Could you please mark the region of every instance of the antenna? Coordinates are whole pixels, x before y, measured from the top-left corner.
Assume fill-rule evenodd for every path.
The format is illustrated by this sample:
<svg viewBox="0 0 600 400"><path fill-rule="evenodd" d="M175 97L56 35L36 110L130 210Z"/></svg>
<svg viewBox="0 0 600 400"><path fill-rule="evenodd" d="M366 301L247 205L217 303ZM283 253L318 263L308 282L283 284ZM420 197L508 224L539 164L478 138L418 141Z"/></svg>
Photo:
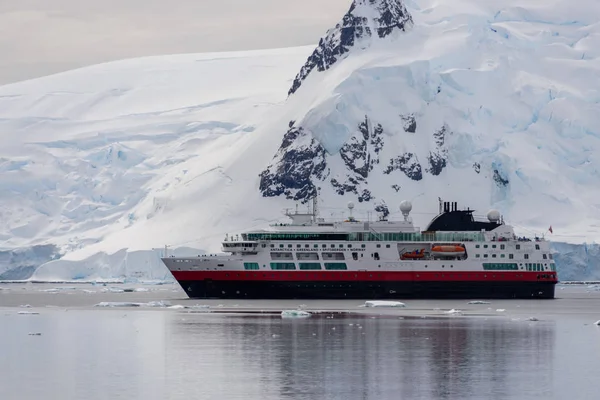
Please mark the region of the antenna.
<svg viewBox="0 0 600 400"><path fill-rule="evenodd" d="M312 204L313 212L313 216L315 221L318 215L318 192L317 195L316 194L314 198L313 196L313 206Z"/></svg>

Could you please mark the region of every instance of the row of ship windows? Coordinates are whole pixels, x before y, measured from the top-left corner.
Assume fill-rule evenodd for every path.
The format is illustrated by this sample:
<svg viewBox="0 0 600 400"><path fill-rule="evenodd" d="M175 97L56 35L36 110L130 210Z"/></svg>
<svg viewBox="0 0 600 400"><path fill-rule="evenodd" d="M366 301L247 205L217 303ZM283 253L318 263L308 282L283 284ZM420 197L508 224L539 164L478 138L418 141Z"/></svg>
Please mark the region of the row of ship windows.
<svg viewBox="0 0 600 400"><path fill-rule="evenodd" d="M516 250L521 250L521 245L519 244L515 244ZM540 251L540 245L535 243L535 249ZM500 244L500 249L503 250L505 249L505 244ZM497 244L492 244L490 248L497 248ZM286 246L283 244L279 244L279 248L283 248ZM329 246L326 244L322 244L321 247L326 248ZM331 249L336 247L336 245L335 244L330 244ZM354 246L351 244L345 245L349 248L352 248ZM288 244L287 247L289 248L293 248L293 244ZM302 244L297 244L296 247L298 248L302 248ZM344 244L339 244L337 247L344 248ZM304 247L309 249L310 245L309 244L305 244ZM483 248L487 248L490 246L484 243ZM270 244L270 248L275 248L275 244ZM318 248L320 244L314 244L313 247ZM361 244L361 248L366 248L366 244ZM381 244L376 244L376 248L381 248ZM385 247L390 249L390 244L386 244ZM474 247L481 248L481 245L478 244ZM262 247L265 248L267 244L262 244ZM552 255L550 253L550 259L552 259Z"/></svg>
<svg viewBox="0 0 600 400"><path fill-rule="evenodd" d="M519 270L519 267L517 263L483 263L483 270ZM270 268L273 270L296 270L295 263L270 263ZM299 263L298 265L300 270L321 270L322 268L320 263ZM347 266L346 263L324 263L325 270L347 270ZM539 272L544 271L544 266L540 263L526 263L525 267L527 271L535 271ZM245 262L244 267L245 270L259 270L260 268L259 263ZM555 265L551 263L550 267L551 271L555 271Z"/></svg>
<svg viewBox="0 0 600 400"><path fill-rule="evenodd" d="M322 244L321 247L324 248L328 248L327 244ZM337 247L342 248L344 248L344 244L339 244ZM284 244L279 244L279 248L285 248ZM287 245L288 249L293 247L292 243ZM301 243L296 245L297 249L302 247ZM305 249L310 247L309 243L304 245ZM354 246L351 244L347 244L347 248L351 248ZM314 244L313 247L315 248L319 248L319 244ZM335 244L331 244L330 247L332 248L336 248ZM361 248L366 248L366 245L362 243ZM273 248L276 246L272 243L269 247ZM377 244L376 246L377 248L381 248L381 244ZM386 248L390 248L390 244L386 244L385 246ZM267 244L262 244L262 247L265 248Z"/></svg>
<svg viewBox="0 0 600 400"><path fill-rule="evenodd" d="M414 233L410 232L396 233L381 233L359 232L353 232L346 234L322 233L258 233L242 234L243 239L252 241L263 240L327 240L331 241L335 240L346 241L406 241L411 242L416 241L420 242L425 241L485 241L485 236L482 232L470 233L454 233L440 232Z"/></svg>
<svg viewBox="0 0 600 400"><path fill-rule="evenodd" d="M295 263L270 263L270 268L273 270L296 270ZM347 266L346 263L324 263L325 270L347 270ZM299 263L299 270L321 270L322 268L320 263ZM244 262L244 269L249 270L259 270L260 268L258 263Z"/></svg>
<svg viewBox="0 0 600 400"><path fill-rule="evenodd" d="M521 245L520 244L516 244L516 250L520 250L521 249ZM540 250L540 246L539 244L535 244L535 248L536 250ZM500 244L500 249L505 249L505 244ZM497 248L497 245L492 243L491 248ZM488 248L488 245L484 243L483 248ZM481 245L478 244L474 247L479 248L480 248Z"/></svg>
<svg viewBox="0 0 600 400"><path fill-rule="evenodd" d="M548 259L553 259L552 254L547 254L543 253L541 257L545 260ZM508 258L510 259L514 259L514 255L512 254L508 254ZM500 258L505 258L506 254L502 253L503 254L499 254ZM524 259L529 259L529 254L524 254ZM497 258L497 254L491 254L491 258ZM479 258L482 256L479 254L475 254L475 258ZM483 258L487 258L490 256L487 254L483 254Z"/></svg>

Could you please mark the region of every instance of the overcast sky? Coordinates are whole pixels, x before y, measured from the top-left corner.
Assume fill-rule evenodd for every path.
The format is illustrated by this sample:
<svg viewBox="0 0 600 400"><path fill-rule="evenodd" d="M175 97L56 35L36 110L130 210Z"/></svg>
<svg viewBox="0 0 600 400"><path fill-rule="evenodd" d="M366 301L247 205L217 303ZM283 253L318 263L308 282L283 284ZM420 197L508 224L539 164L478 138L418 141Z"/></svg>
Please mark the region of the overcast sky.
<svg viewBox="0 0 600 400"><path fill-rule="evenodd" d="M316 43L321 35L339 20L350 4L352 0L0 0L0 84L17 81L111 60L152 55L284 47Z"/></svg>

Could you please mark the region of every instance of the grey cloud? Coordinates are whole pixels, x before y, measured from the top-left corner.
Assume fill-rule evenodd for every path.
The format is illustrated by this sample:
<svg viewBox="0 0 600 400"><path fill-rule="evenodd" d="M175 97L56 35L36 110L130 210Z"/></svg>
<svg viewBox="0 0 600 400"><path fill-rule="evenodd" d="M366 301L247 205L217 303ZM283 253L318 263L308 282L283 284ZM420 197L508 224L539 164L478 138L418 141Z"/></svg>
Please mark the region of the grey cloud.
<svg viewBox="0 0 600 400"><path fill-rule="evenodd" d="M325 30L337 22L352 0L101 0L0 0L0 84L49 74L96 63L119 59L151 55L239 50L295 46L315 43Z"/></svg>

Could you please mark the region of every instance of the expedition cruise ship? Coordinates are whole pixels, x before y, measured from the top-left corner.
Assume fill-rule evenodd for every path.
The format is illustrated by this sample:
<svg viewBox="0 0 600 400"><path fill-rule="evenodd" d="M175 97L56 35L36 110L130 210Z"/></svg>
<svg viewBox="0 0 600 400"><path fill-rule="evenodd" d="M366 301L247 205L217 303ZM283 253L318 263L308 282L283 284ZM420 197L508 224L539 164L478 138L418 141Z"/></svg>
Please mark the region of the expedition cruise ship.
<svg viewBox="0 0 600 400"><path fill-rule="evenodd" d="M456 202L444 202L440 199L439 215L432 219L426 230L421 231L413 225L409 215L412 209L411 203L405 200L399 205L404 220L392 221L382 218L376 221L359 221L352 217L353 203L348 204L350 218L338 221L326 221L318 216L315 199L312 209L304 213L298 211L285 213L292 221L287 224L274 224L267 230L250 231L234 237L226 236L221 249L228 254L180 258L171 256L161 259L190 298L316 299L488 298L553 298L557 281L556 267L547 241L542 238L517 237L512 227L506 224L498 211L490 210L485 221L475 218L471 209L459 210Z"/></svg>

